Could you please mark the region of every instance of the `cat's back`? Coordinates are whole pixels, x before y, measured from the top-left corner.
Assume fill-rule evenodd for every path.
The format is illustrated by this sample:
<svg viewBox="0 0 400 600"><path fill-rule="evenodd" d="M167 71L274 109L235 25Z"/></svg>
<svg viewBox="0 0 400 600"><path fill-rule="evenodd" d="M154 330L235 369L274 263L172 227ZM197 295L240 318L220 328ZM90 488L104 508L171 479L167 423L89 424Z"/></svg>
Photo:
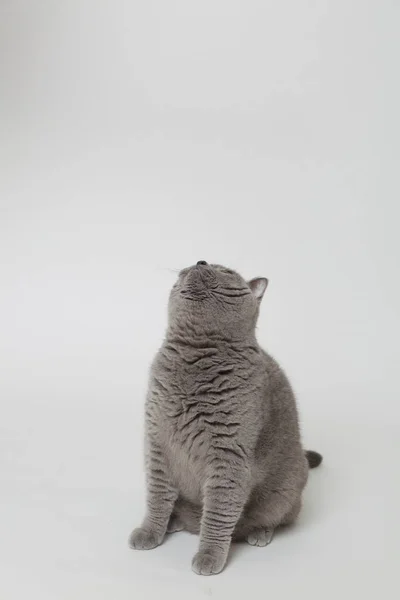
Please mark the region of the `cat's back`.
<svg viewBox="0 0 400 600"><path fill-rule="evenodd" d="M275 358L264 349L260 348L262 358L263 366L265 370L268 387L268 394L273 395L284 390L288 391L288 403L295 403L293 392L288 378L284 370Z"/></svg>
<svg viewBox="0 0 400 600"><path fill-rule="evenodd" d="M272 458L276 454L283 457L293 452L302 454L300 443L300 433L297 404L294 392L285 371L271 355L262 349L263 359L267 382L263 399L263 423L256 450L259 457L268 456Z"/></svg>

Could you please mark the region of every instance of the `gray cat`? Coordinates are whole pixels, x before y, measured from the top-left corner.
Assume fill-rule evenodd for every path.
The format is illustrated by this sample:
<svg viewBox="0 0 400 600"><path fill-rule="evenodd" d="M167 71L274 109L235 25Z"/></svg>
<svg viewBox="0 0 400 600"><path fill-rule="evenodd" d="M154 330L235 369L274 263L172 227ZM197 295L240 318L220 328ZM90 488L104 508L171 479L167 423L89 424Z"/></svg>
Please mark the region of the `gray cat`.
<svg viewBox="0 0 400 600"><path fill-rule="evenodd" d="M295 399L288 379L275 360L262 350L256 341L255 330L260 303L269 281L264 278L254 279L247 283L239 274L222 266L199 261L196 265L182 271L171 292L169 303L169 322L165 340L152 365L146 407L146 431L147 513L141 527L134 530L130 537L131 548L146 550L160 545L166 533L184 529L200 535L199 549L192 562L192 568L197 574L207 575L219 573L225 565L232 539L245 540L251 545L264 546L270 542L276 527L292 523L300 512L302 491L306 483L309 469L319 465L323 458L317 452L302 450Z"/></svg>

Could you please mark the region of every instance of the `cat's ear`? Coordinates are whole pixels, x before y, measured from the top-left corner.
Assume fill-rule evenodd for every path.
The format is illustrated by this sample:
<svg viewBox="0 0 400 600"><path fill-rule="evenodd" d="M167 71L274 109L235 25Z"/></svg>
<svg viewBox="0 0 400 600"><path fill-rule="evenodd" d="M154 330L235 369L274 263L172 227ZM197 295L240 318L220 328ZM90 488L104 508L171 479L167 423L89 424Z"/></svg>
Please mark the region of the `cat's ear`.
<svg viewBox="0 0 400 600"><path fill-rule="evenodd" d="M252 292L256 299L260 302L262 299L268 285L268 279L264 278L254 278L248 282L248 284Z"/></svg>

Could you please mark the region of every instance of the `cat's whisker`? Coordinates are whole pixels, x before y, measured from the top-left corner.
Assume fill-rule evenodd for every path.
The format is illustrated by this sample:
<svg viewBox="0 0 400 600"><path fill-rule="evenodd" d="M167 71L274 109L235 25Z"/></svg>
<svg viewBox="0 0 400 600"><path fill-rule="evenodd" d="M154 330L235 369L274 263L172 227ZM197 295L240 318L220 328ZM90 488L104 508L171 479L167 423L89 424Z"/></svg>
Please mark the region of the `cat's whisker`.
<svg viewBox="0 0 400 600"><path fill-rule="evenodd" d="M180 269L177 269L165 267L157 267L157 270L162 271L166 271L170 273L177 274L181 273L180 272Z"/></svg>

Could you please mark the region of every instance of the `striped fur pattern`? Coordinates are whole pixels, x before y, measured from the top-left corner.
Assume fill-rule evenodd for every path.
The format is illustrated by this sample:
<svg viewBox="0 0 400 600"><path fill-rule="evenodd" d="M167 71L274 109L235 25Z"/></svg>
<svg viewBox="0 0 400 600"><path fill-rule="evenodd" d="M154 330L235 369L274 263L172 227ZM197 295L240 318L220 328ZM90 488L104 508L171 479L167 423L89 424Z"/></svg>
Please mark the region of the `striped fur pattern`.
<svg viewBox="0 0 400 600"><path fill-rule="evenodd" d="M219 265L209 265L201 260L197 265L183 270L172 290L169 303L169 324L165 340L152 365L146 407L146 439L147 513L141 527L131 532L130 545L137 549L151 549L161 544L167 532L185 529L200 535L198 553L193 557L192 568L198 574L208 575L220 572L225 564L232 539L244 540L253 545L263 546L270 543L275 527L294 522L300 510L302 491L307 481L309 466L317 466L322 457L313 451L305 454L301 444L295 399L289 381L274 359L262 350L256 341L255 330L260 303L268 283L266 279L260 278L247 282L237 273Z"/></svg>

